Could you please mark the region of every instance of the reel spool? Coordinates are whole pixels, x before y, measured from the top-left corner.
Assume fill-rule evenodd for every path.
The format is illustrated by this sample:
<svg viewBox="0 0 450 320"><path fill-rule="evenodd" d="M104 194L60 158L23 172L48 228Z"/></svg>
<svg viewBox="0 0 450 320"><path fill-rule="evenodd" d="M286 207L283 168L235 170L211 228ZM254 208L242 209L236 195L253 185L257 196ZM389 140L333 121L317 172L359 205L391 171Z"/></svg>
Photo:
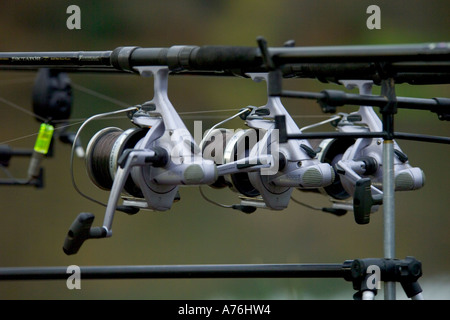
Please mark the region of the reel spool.
<svg viewBox="0 0 450 320"><path fill-rule="evenodd" d="M251 150L258 141L259 139L257 130L251 129L244 130L238 130L228 142L224 151L224 161L227 163L248 157ZM249 173L245 172L238 172L230 175L226 175L225 179L228 183L231 190L250 198L256 197L260 195L259 191L253 186L250 180Z"/></svg>
<svg viewBox="0 0 450 320"><path fill-rule="evenodd" d="M88 143L86 155L86 166L88 174L92 182L99 188L103 190L110 191L112 187L115 176L118 166L118 161L125 150L134 148L139 141L146 135L148 129L140 128L133 128L125 130L115 127L108 127L101 130L94 135ZM143 197L142 191L130 175L125 184L124 189L129 195L140 198Z"/></svg>
<svg viewBox="0 0 450 320"><path fill-rule="evenodd" d="M259 138L257 130L252 129L240 130L236 132L234 130L222 128L217 128L208 133L202 141L200 145L203 157L214 161L218 165L229 163L247 157L253 147L258 141ZM257 189L250 183L249 173L245 172L236 172L238 173L228 174L224 176L219 176L215 183L208 186L215 188L229 188L233 191L246 197L256 197L260 195Z"/></svg>
<svg viewBox="0 0 450 320"><path fill-rule="evenodd" d="M228 142L234 135L234 131L230 129L220 128L209 131L201 142L199 146L203 157L205 159L213 160L216 165L220 165L224 164L224 151L226 146ZM226 181L224 176L218 176L217 180L213 184L209 185L211 188L220 189L230 187L230 183Z"/></svg>

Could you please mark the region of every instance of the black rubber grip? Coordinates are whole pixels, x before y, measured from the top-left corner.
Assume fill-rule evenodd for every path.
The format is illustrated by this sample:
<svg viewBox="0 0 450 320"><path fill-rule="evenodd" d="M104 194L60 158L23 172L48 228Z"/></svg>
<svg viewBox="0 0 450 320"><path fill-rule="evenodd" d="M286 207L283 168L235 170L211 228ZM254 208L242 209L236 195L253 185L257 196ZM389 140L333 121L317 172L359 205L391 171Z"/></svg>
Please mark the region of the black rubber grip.
<svg viewBox="0 0 450 320"><path fill-rule="evenodd" d="M263 64L262 59L259 49L255 47L217 46L204 46L193 49L189 58L189 67L195 70L213 70L236 69L243 69L241 68L250 69L259 67Z"/></svg>
<svg viewBox="0 0 450 320"><path fill-rule="evenodd" d="M167 53L168 49L158 48L151 48L129 47L119 47L112 51L110 58L110 64L115 68L119 70L126 71L130 71L135 72L132 67L140 66L163 65L167 65Z"/></svg>
<svg viewBox="0 0 450 320"><path fill-rule="evenodd" d="M130 61L131 55L135 50L139 48L140 47L132 46L133 47L127 46L129 47L119 47L114 50L111 54L110 61L112 66L113 66L117 69L127 71L132 71L132 69Z"/></svg>
<svg viewBox="0 0 450 320"><path fill-rule="evenodd" d="M118 69L131 71L132 67L139 66L168 66L170 70L179 71L185 70L196 71L215 71L236 69L257 70L262 64L262 59L259 49L255 47L225 46L204 46L200 47L194 46L173 46L169 48L140 48L120 47L114 50L111 56L111 64Z"/></svg>
<svg viewBox="0 0 450 320"><path fill-rule="evenodd" d="M371 182L370 178L364 178L357 181L355 185L355 189L353 199L354 216L356 224L368 224L370 221L371 208L375 205L382 205L382 195L378 195L372 196L371 187Z"/></svg>
<svg viewBox="0 0 450 320"><path fill-rule="evenodd" d="M92 238L98 238L106 236L106 232L101 228L91 228L93 222L95 217L93 214L84 212L85 213L80 213L72 224L65 239L63 247L63 251L68 255L76 254L79 250L85 240Z"/></svg>

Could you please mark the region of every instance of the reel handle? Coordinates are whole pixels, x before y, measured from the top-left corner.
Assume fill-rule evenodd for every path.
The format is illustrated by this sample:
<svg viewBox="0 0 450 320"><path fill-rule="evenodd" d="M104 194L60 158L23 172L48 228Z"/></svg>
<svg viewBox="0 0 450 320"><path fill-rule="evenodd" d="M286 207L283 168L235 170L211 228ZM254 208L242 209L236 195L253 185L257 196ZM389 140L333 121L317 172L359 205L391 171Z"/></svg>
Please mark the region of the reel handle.
<svg viewBox="0 0 450 320"><path fill-rule="evenodd" d="M357 224L368 224L370 221L370 215L372 206L377 205L381 205L383 202L383 194L377 194L372 196L371 187L371 182L370 178L364 178L357 181L355 187L354 198L353 196L354 217Z"/></svg>
<svg viewBox="0 0 450 320"><path fill-rule="evenodd" d="M85 240L93 238L101 238L106 237L107 233L106 230L101 227L97 227L91 228L93 222L96 217L91 213L84 212L79 214L70 227L65 239L63 247L63 251L68 255L76 254L84 242Z"/></svg>

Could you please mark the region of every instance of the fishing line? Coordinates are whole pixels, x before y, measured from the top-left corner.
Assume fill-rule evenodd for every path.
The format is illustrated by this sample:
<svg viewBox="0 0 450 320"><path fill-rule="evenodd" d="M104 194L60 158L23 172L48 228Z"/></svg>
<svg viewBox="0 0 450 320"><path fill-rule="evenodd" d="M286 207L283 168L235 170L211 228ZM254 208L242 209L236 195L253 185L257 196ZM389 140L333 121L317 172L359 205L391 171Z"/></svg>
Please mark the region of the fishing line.
<svg viewBox="0 0 450 320"><path fill-rule="evenodd" d="M110 97L106 95L80 85L72 82L72 87L80 91L106 101L111 102L117 105L122 107L126 107L131 105L130 103L126 103L117 99Z"/></svg>
<svg viewBox="0 0 450 320"><path fill-rule="evenodd" d="M124 102L106 95L72 82L71 84L75 89L98 98L118 105L124 107L131 105ZM242 109L221 109L219 110L205 110L181 112L177 113L183 118L188 119L195 119L196 117L191 115L198 114L216 113L236 111ZM27 109L20 106L0 96L0 102L1 102L26 114L36 118L44 122L48 120ZM66 125L57 127L55 130L59 130L73 126L86 121L87 118L78 118L76 119L65 119L52 121L56 124L59 123L76 122ZM33 78L23 78L21 79L16 79L0 82L0 85L5 84L9 84L29 82L35 79ZM37 132L32 134L26 135L1 142L0 143L4 144L28 138L36 136ZM328 116L322 115L292 115L293 118L322 118ZM204 116L203 119L217 119L222 118L219 116ZM109 117L100 120L116 119L123 117ZM223 123L237 117L237 115L220 122ZM329 120L325 122L330 122L334 120ZM307 127L308 128L316 125L312 125Z"/></svg>
<svg viewBox="0 0 450 320"><path fill-rule="evenodd" d="M180 112L177 114L181 115L194 114L209 113L224 112L228 112L240 110L242 109L223 109L221 110L206 110L196 111Z"/></svg>
<svg viewBox="0 0 450 320"><path fill-rule="evenodd" d="M11 142L13 142L36 136L39 134L37 133L31 133L33 134L26 135L8 140L0 142L0 144L7 144ZM75 123L61 126L55 128L55 131L64 129L65 128L78 125L79 124L84 122L86 120L82 120Z"/></svg>
<svg viewBox="0 0 450 320"><path fill-rule="evenodd" d="M21 107L14 103L1 97L0 98L0 102L2 102L5 104L9 105L9 106L17 109L29 115L37 118L44 122L45 122L48 120L30 111L25 108Z"/></svg>
<svg viewBox="0 0 450 320"><path fill-rule="evenodd" d="M0 164L0 168L5 174L8 178L15 182L19 182L19 180L15 178L11 172L9 171L7 167L2 164Z"/></svg>
<svg viewBox="0 0 450 320"><path fill-rule="evenodd" d="M339 120L343 117L339 116L335 116L323 121L313 124L306 126L301 128L300 131L303 131L312 128L320 126L327 123L332 122L336 120Z"/></svg>
<svg viewBox="0 0 450 320"><path fill-rule="evenodd" d="M244 108L239 112L232 116L224 120L219 122L210 128L205 135L205 137L208 137L209 133L214 129L220 125L233 119L241 115L242 114L246 113L252 110L249 108Z"/></svg>

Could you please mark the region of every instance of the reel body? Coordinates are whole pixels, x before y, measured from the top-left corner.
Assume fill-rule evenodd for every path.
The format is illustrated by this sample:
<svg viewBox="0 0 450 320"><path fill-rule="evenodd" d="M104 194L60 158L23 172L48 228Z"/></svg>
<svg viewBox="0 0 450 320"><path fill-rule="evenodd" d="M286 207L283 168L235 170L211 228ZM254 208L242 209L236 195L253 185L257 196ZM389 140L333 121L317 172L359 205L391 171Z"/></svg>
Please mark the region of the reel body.
<svg viewBox="0 0 450 320"><path fill-rule="evenodd" d="M67 255L76 253L84 241L91 238L108 237L112 235L112 223L116 209L133 215L141 209L147 209L157 211L164 211L169 210L174 202L179 199L178 189L180 185L187 185L210 184L217 180L217 172L216 165L212 160L204 159L201 155L200 150L178 114L170 102L167 95L168 67L143 67L137 70L144 76L154 76L154 89L155 94L153 99L134 109L134 113L130 114L131 120L136 127L124 131L114 127L102 129L89 141L86 158L87 172L93 183L100 188L110 192L102 228L91 228L93 216L86 217L86 213L81 214L73 223L66 238L64 249ZM119 198L123 199L123 205L118 205Z"/></svg>
<svg viewBox="0 0 450 320"><path fill-rule="evenodd" d="M356 139L342 138L340 139L325 139L320 144L320 151L318 155L320 161L328 163L334 167L337 174L336 178L332 185L319 189L320 193L330 196L332 202L337 204L347 201L352 201L357 223L364 224L369 222L369 212L376 212L382 203L383 191L383 138L360 138ZM408 158L394 139L394 169L395 191L407 191L420 189L425 184L425 175L421 169L410 165ZM336 127L339 132L357 133L370 132L381 132L383 128L381 121L371 106L361 106L358 111L348 114L341 113L341 120L337 123ZM361 94L371 95L372 81L364 81L350 80L341 82L348 88L359 87ZM370 192L364 192L367 187ZM357 218L363 216L365 218Z"/></svg>
<svg viewBox="0 0 450 320"><path fill-rule="evenodd" d="M252 111L244 118L249 129L237 131L233 135L224 129L215 132L228 132L226 138L219 138L212 139L210 134L205 137L201 145L212 146L216 149L224 148L224 164L236 161L247 161L247 166L243 163L239 172L224 176L224 182L221 186L228 186L239 195L245 205L274 210L283 210L288 206L293 188L314 189L330 185L334 179L334 169L327 163L321 163L317 157L308 140L290 140L280 145L274 119L276 115L286 115L286 124L288 133L299 133L300 130L282 104L280 98L269 96L266 105L259 107L249 107ZM268 73L248 74L256 81L267 80ZM270 159L266 166L259 166L258 159ZM256 162L251 163L250 159Z"/></svg>
<svg viewBox="0 0 450 320"><path fill-rule="evenodd" d="M124 205L152 210L163 211L170 209L176 197L179 185L194 185L214 182L217 176L215 165L213 161L202 158L198 148L189 132L167 99L160 99L156 97L151 101L144 103L142 107L132 115L131 121L137 126L124 131L118 128L110 127L100 130L90 141L87 148L86 165L88 174L94 184L104 190L111 191L118 176L118 170L124 166L125 157L131 152L144 152L157 153L158 157L154 158L145 165L136 165L129 169L129 174L123 184L122 198L124 199Z"/></svg>

